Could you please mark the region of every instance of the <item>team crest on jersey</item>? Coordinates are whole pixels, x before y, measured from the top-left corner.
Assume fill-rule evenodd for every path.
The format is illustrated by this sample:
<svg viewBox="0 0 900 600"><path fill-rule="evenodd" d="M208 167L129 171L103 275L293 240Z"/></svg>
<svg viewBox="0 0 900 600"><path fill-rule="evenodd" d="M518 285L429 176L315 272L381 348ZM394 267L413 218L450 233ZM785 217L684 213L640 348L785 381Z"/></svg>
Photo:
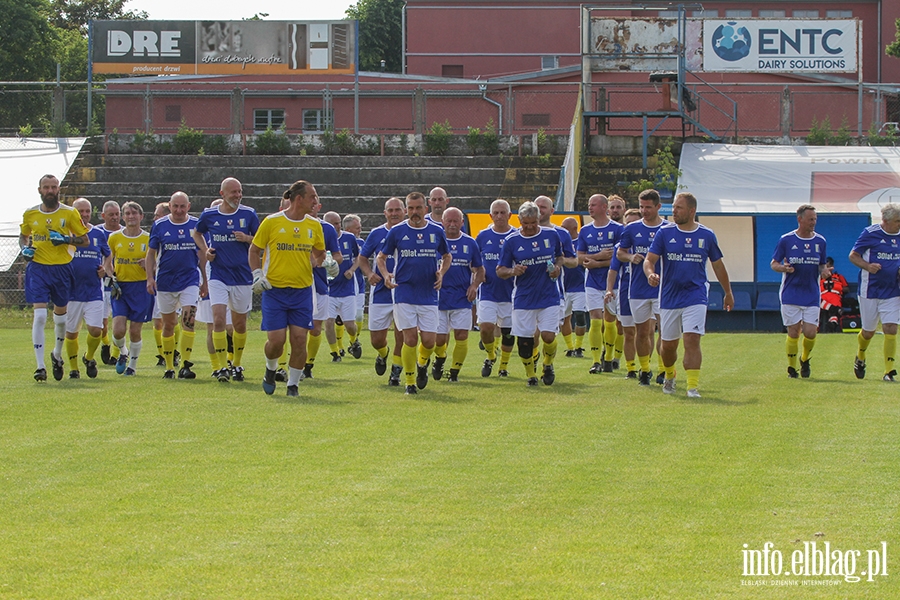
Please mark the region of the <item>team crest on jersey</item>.
<svg viewBox="0 0 900 600"><path fill-rule="evenodd" d="M129 245L129 250L133 250L135 246L134 242L130 242Z"/></svg>
<svg viewBox="0 0 900 600"><path fill-rule="evenodd" d="M65 228L66 226L66 219L64 218L63 217L60 221L60 226L61 228Z"/></svg>
<svg viewBox="0 0 900 600"><path fill-rule="evenodd" d="M610 240L614 238L614 231L609 231L608 234L608 239L610 239Z"/></svg>
<svg viewBox="0 0 900 600"><path fill-rule="evenodd" d="M815 244L815 252L818 253L820 252L819 244Z"/></svg>
<svg viewBox="0 0 900 600"><path fill-rule="evenodd" d="M548 239L544 239L544 246L549 249L549 241Z"/></svg>
<svg viewBox="0 0 900 600"><path fill-rule="evenodd" d="M147 247L147 245L143 243L142 242L141 247L140 245L141 251L146 251Z"/></svg>
<svg viewBox="0 0 900 600"><path fill-rule="evenodd" d="M457 250L457 245L455 244L451 244L451 250L452 252L456 252Z"/></svg>
<svg viewBox="0 0 900 600"><path fill-rule="evenodd" d="M689 246L688 247L692 245L692 238L685 238L685 246Z"/></svg>
<svg viewBox="0 0 900 600"><path fill-rule="evenodd" d="M53 219L49 218L47 219L46 220L46 224L48 227L52 225L52 220Z"/></svg>
<svg viewBox="0 0 900 600"><path fill-rule="evenodd" d="M701 238L698 242L698 247L702 249L704 246L704 240L702 239Z"/></svg>
<svg viewBox="0 0 900 600"><path fill-rule="evenodd" d="M418 235L417 233L417 239L422 240L423 238L423 234L419 233Z"/></svg>
<svg viewBox="0 0 900 600"><path fill-rule="evenodd" d="M468 254L469 252L469 248L468 246L464 246L463 248L463 252L464 254Z"/></svg>
<svg viewBox="0 0 900 600"><path fill-rule="evenodd" d="M229 228L233 227L233 220L230 219L226 221L227 225Z"/></svg>
<svg viewBox="0 0 900 600"><path fill-rule="evenodd" d="M241 218L240 220L239 218L239 227L243 228L246 227L246 219Z"/></svg>
<svg viewBox="0 0 900 600"><path fill-rule="evenodd" d="M537 241L533 241L532 244L534 249L538 248L538 243Z"/></svg>
<svg viewBox="0 0 900 600"><path fill-rule="evenodd" d="M178 233L180 237L184 237L184 230L179 228Z"/></svg>
<svg viewBox="0 0 900 600"><path fill-rule="evenodd" d="M652 240L655 237L655 233L657 232L649 232L649 236Z"/></svg>
<svg viewBox="0 0 900 600"><path fill-rule="evenodd" d="M436 243L436 239L435 234L429 234L430 242L431 243Z"/></svg>
<svg viewBox="0 0 900 600"><path fill-rule="evenodd" d="M300 230L299 227L295 227L294 229L294 233L297 234L299 234Z"/></svg>

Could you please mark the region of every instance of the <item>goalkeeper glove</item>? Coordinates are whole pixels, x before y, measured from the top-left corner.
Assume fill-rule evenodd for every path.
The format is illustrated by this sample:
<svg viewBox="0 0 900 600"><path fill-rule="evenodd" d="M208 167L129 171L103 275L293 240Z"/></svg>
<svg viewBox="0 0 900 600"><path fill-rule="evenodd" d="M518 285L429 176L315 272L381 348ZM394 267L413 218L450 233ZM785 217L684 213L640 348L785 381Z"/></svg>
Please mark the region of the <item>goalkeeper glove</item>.
<svg viewBox="0 0 900 600"><path fill-rule="evenodd" d="M253 272L253 278L252 289L256 292L263 292L261 291L272 289L272 286L266 278L264 273L263 273L262 269L255 269Z"/></svg>
<svg viewBox="0 0 900 600"><path fill-rule="evenodd" d="M122 290L117 281L114 277L107 277L109 276L103 278L103 282L104 286L110 288L110 297L117 300L121 298L122 294Z"/></svg>
<svg viewBox="0 0 900 600"><path fill-rule="evenodd" d="M49 233L49 238L51 242L54 246L67 245L72 243L72 237L63 235L58 232L51 230Z"/></svg>
<svg viewBox="0 0 900 600"><path fill-rule="evenodd" d="M32 261L35 255L35 250L32 246L27 246L22 248L21 252L23 256L26 261Z"/></svg>

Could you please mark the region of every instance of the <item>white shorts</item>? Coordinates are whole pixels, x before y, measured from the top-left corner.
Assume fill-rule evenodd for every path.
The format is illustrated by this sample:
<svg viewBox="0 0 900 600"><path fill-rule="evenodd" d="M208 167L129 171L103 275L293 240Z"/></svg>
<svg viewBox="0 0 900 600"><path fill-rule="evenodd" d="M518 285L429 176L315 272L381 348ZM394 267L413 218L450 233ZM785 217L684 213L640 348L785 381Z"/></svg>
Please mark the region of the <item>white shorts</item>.
<svg viewBox="0 0 900 600"><path fill-rule="evenodd" d="M161 315L175 313L178 307L197 306L199 299L199 286L189 286L183 290L175 292L169 292L157 291L156 304L159 308Z"/></svg>
<svg viewBox="0 0 900 600"><path fill-rule="evenodd" d="M619 313L619 297L618 290L613 289L613 299L605 304L605 309L609 314L614 315L618 317ZM605 291L604 294L605 297Z"/></svg>
<svg viewBox="0 0 900 600"><path fill-rule="evenodd" d="M819 320L820 308L817 306L808 307L795 305L789 305L781 304L781 310L782 320L785 327L795 325L801 322L818 326Z"/></svg>
<svg viewBox="0 0 900 600"><path fill-rule="evenodd" d="M357 310L357 297L354 295L343 297L329 297L330 303L328 319L335 319L339 316L344 321L355 321Z"/></svg>
<svg viewBox="0 0 900 600"><path fill-rule="evenodd" d="M588 311L601 310L605 309L605 290L601 291L594 288L587 287L585 292L586 298L586 306Z"/></svg>
<svg viewBox="0 0 900 600"><path fill-rule="evenodd" d="M442 334L448 334L453 330L464 330L468 331L471 327L471 309L467 308L463 309L456 309L445 311L439 311L438 322L438 328L437 333Z"/></svg>
<svg viewBox="0 0 900 600"><path fill-rule="evenodd" d="M559 328L559 310L558 305L546 308L529 310L523 309L513 309L512 314L512 329L511 334L518 337L533 337L537 331L548 331L557 333Z"/></svg>
<svg viewBox="0 0 900 600"><path fill-rule="evenodd" d="M421 332L436 333L438 329L438 309L437 305L417 305L404 303L394 305L394 320L398 327L402 330L413 328L418 328Z"/></svg>
<svg viewBox="0 0 900 600"><path fill-rule="evenodd" d="M381 331L389 329L394 320L393 308L393 304L369 304L369 318L368 327L369 331Z"/></svg>
<svg viewBox="0 0 900 600"><path fill-rule="evenodd" d="M101 328L104 315L104 304L103 300L98 300L94 301L86 302L71 301L67 304L66 323L66 333L75 333L79 331L79 326L82 318L88 327Z"/></svg>
<svg viewBox="0 0 900 600"><path fill-rule="evenodd" d="M623 327L627 327L631 328L635 326L634 318L630 315L621 315L617 317L617 319Z"/></svg>
<svg viewBox="0 0 900 600"><path fill-rule="evenodd" d="M567 292L566 297L566 302L564 312L564 317L568 317L574 312L582 312L586 311L586 303L585 292Z"/></svg>
<svg viewBox="0 0 900 600"><path fill-rule="evenodd" d="M212 304L210 298L202 299L198 303L195 321L201 323L212 324L213 322ZM231 308L226 303L226 325L232 325L232 313Z"/></svg>
<svg viewBox="0 0 900 600"><path fill-rule="evenodd" d="M875 331L879 321L883 324L897 324L900 320L900 297L885 299L877 299L859 298L861 322L861 329L868 331Z"/></svg>
<svg viewBox="0 0 900 600"><path fill-rule="evenodd" d="M560 323L564 321L566 314L566 309L567 301L565 296L561 296L558 307L558 322Z"/></svg>
<svg viewBox="0 0 900 600"><path fill-rule="evenodd" d="M662 309L660 313L660 321L659 326L661 339L665 341L671 341L680 339L683 332L704 335L707 307L704 303L677 309Z"/></svg>
<svg viewBox="0 0 900 600"><path fill-rule="evenodd" d="M512 328L512 302L507 302L479 301L477 307L477 319L478 323L492 323L497 325L502 328Z"/></svg>
<svg viewBox="0 0 900 600"><path fill-rule="evenodd" d="M654 318L654 316L660 314L659 301L658 297L650 299L629 299L634 324L640 324L646 322Z"/></svg>
<svg viewBox="0 0 900 600"><path fill-rule="evenodd" d="M329 318L330 306L330 297L326 294L313 293L313 321L324 321Z"/></svg>
<svg viewBox="0 0 900 600"><path fill-rule="evenodd" d="M111 291L107 290L103 290L103 311L104 319L111 316Z"/></svg>
<svg viewBox="0 0 900 600"><path fill-rule="evenodd" d="M366 294L363 292L358 293L356 296L357 303L356 308L356 321L363 321L365 313Z"/></svg>
<svg viewBox="0 0 900 600"><path fill-rule="evenodd" d="M251 285L229 286L218 280L210 280L208 284L209 292L209 299L212 305L225 305L238 314L245 314L249 313L252 307L252 302L253 294Z"/></svg>

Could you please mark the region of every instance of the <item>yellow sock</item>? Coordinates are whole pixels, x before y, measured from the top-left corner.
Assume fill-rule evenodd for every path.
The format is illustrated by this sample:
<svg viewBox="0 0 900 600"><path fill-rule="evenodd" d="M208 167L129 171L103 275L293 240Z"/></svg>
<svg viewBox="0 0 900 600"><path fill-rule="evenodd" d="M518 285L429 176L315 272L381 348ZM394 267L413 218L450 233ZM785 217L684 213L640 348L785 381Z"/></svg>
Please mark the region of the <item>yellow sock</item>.
<svg viewBox="0 0 900 600"><path fill-rule="evenodd" d="M589 342L591 347L590 349L593 362L598 363L602 361L603 337L603 319L591 319L591 327L589 333Z"/></svg>
<svg viewBox="0 0 900 600"><path fill-rule="evenodd" d="M399 356L395 354L392 354L392 365L397 366L403 366L402 355L402 345L401 347L401 355Z"/></svg>
<svg viewBox="0 0 900 600"><path fill-rule="evenodd" d="M897 341L897 336L885 334L884 339L885 375L895 371L895 360Z"/></svg>
<svg viewBox="0 0 900 600"><path fill-rule="evenodd" d="M493 341L483 344L489 360L496 360L496 351L497 341L493 339Z"/></svg>
<svg viewBox="0 0 900 600"><path fill-rule="evenodd" d="M543 365L552 365L557 351L558 345L557 337L556 339L555 337L551 343L543 342Z"/></svg>
<svg viewBox="0 0 900 600"><path fill-rule="evenodd" d="M858 352L857 356L859 360L864 361L866 360L866 351L870 343L872 338L866 339L863 336L862 331L860 331L857 336L858 348Z"/></svg>
<svg viewBox="0 0 900 600"><path fill-rule="evenodd" d="M162 356L164 357L166 365L166 370L174 370L174 361L175 339L173 335L168 337L163 337L161 345L162 349Z"/></svg>
<svg viewBox="0 0 900 600"><path fill-rule="evenodd" d="M640 365L640 370L646 372L650 371L650 355L644 356L638 355L638 361Z"/></svg>
<svg viewBox="0 0 900 600"><path fill-rule="evenodd" d="M227 349L227 333L224 331L213 331L212 338L215 351L216 360L211 362L215 370L221 369L222 367L227 365L226 359Z"/></svg>
<svg viewBox="0 0 900 600"><path fill-rule="evenodd" d="M662 359L661 355L657 352L657 370L658 372L663 371L665 371L665 366Z"/></svg>
<svg viewBox="0 0 900 600"><path fill-rule="evenodd" d="M247 336L247 332L240 333L236 331L233 335L233 346L234 350L233 357L233 366L241 366L242 356L246 344Z"/></svg>
<svg viewBox="0 0 900 600"><path fill-rule="evenodd" d="M85 357L88 360L94 360L95 353L101 342L101 337L92 336L88 333L87 340L87 351Z"/></svg>
<svg viewBox="0 0 900 600"><path fill-rule="evenodd" d="M162 347L163 334L161 329L154 329L154 336L157 348L158 355L163 355L163 345Z"/></svg>
<svg viewBox="0 0 900 600"><path fill-rule="evenodd" d="M183 331L180 318L176 323L174 330L174 335L176 346L180 345L181 336Z"/></svg>
<svg viewBox="0 0 900 600"><path fill-rule="evenodd" d="M65 339L65 349L68 357L71 370L78 370L78 358L79 346L78 339L71 339L67 337Z"/></svg>
<svg viewBox="0 0 900 600"><path fill-rule="evenodd" d="M408 346L404 344L401 351L401 358L407 386L415 385L416 373L416 362L417 348L414 346Z"/></svg>
<svg viewBox="0 0 900 600"><path fill-rule="evenodd" d="M381 358L383 359L387 358L387 356L389 352L389 347L385 346L381 348L377 348L376 351Z"/></svg>
<svg viewBox="0 0 900 600"><path fill-rule="evenodd" d="M699 385L700 371L699 369L695 369L691 370L686 370L687 385L687 389L697 389Z"/></svg>
<svg viewBox="0 0 900 600"><path fill-rule="evenodd" d="M441 345L434 345L433 350L434 355L438 358L446 358L448 351L448 343L445 343ZM419 353L421 358L423 354L423 349L420 343ZM424 361L420 361L420 364L424 364ZM430 353L427 355L430 356Z"/></svg>
<svg viewBox="0 0 900 600"><path fill-rule="evenodd" d="M674 363L672 366L668 367L664 367L664 369L665 377L669 379L675 378L676 374L676 371Z"/></svg>
<svg viewBox="0 0 900 600"><path fill-rule="evenodd" d="M614 356L617 333L615 323L604 322L605 328L604 333L605 359L608 361L612 361Z"/></svg>
<svg viewBox="0 0 900 600"><path fill-rule="evenodd" d="M614 346L614 354L617 359L621 359L624 351L624 334L619 334L617 331Z"/></svg>
<svg viewBox="0 0 900 600"><path fill-rule="evenodd" d="M575 349L574 340L574 334L570 333L562 336L566 345L567 350L571 351Z"/></svg>
<svg viewBox="0 0 900 600"><path fill-rule="evenodd" d="M637 365L635 361L633 360L629 360L631 361L626 361L626 370L629 372L638 370L637 369Z"/></svg>
<svg viewBox="0 0 900 600"><path fill-rule="evenodd" d="M454 347L452 361L452 369L460 370L466 358L468 350L468 340L463 340L461 341L456 341Z"/></svg>
<svg viewBox="0 0 900 600"><path fill-rule="evenodd" d="M789 366L796 369L797 365L797 357L799 345L799 338L792 338L787 335L786 344L786 352Z"/></svg>
<svg viewBox="0 0 900 600"><path fill-rule="evenodd" d="M511 358L512 351L506 351L501 348L500 361L498 370L508 370L508 364Z"/></svg>
<svg viewBox="0 0 900 600"><path fill-rule="evenodd" d="M423 365L423 366L427 364L431 356L435 351L435 347L427 348L420 344L419 343L417 352L418 356L418 365ZM446 345L444 345L444 357L446 357Z"/></svg>
<svg viewBox="0 0 900 600"><path fill-rule="evenodd" d="M529 378L535 377L535 366L534 355L522 359L525 369L526 377Z"/></svg>
<svg viewBox="0 0 900 600"><path fill-rule="evenodd" d="M321 332L319 335L315 335L310 332L307 339L307 354L308 352L306 363L309 364L314 364L315 359L321 344L322 337Z"/></svg>
<svg viewBox="0 0 900 600"><path fill-rule="evenodd" d="M336 323L335 327L336 345L339 349L343 349L343 339L345 331L345 327L343 324L337 325Z"/></svg>
<svg viewBox="0 0 900 600"><path fill-rule="evenodd" d="M576 349L580 348L584 348L583 347L584 334L580 335L576 334L575 339L575 345Z"/></svg>
<svg viewBox="0 0 900 600"><path fill-rule="evenodd" d="M357 341L359 329L357 327L357 333L353 334L348 334L348 338L351 345L355 343Z"/></svg>
<svg viewBox="0 0 900 600"><path fill-rule="evenodd" d="M334 343L329 343L329 347L331 352L335 354L339 354L340 348L336 340Z"/></svg>
<svg viewBox="0 0 900 600"><path fill-rule="evenodd" d="M195 332L184 330L181 335L181 357L182 361L190 361L192 353L193 346L195 339Z"/></svg>
<svg viewBox="0 0 900 600"><path fill-rule="evenodd" d="M209 353L210 362L212 370L216 371L220 370L221 366L220 365L219 358L216 351Z"/></svg>
<svg viewBox="0 0 900 600"><path fill-rule="evenodd" d="M808 361L812 350L815 344L816 338L809 338L803 337L802 346L801 361Z"/></svg>
<svg viewBox="0 0 900 600"><path fill-rule="evenodd" d="M108 329L107 332L102 334L101 337L101 341L103 345L110 345L110 339Z"/></svg>
<svg viewBox="0 0 900 600"><path fill-rule="evenodd" d="M113 343L111 346L110 350L111 358L117 359L118 358L120 354L120 350L118 346Z"/></svg>

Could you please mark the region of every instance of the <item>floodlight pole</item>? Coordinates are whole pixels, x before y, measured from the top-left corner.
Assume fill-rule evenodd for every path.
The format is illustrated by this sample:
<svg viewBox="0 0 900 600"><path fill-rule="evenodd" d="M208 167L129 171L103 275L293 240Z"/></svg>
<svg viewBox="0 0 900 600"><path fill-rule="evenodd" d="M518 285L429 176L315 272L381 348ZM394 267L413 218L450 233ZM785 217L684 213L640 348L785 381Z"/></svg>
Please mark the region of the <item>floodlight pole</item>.
<svg viewBox="0 0 900 600"><path fill-rule="evenodd" d="M92 126L92 58L93 36L93 19L90 19L88 25L88 52L87 75L87 122L86 126L89 130Z"/></svg>

